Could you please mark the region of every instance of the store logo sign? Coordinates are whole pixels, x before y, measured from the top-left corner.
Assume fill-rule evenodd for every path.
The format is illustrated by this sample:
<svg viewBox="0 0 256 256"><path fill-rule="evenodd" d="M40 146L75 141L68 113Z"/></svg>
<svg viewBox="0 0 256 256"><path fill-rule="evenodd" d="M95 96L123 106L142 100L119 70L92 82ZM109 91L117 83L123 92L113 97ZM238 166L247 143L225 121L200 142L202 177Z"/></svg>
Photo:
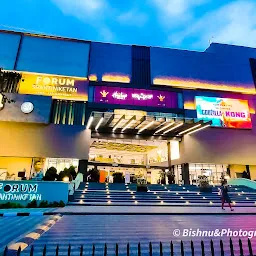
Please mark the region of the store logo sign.
<svg viewBox="0 0 256 256"><path fill-rule="evenodd" d="M153 95L151 94L146 94L142 93L138 94L139 93L133 93L132 96L133 99L142 100L148 100L153 99Z"/></svg>
<svg viewBox="0 0 256 256"><path fill-rule="evenodd" d="M38 184L6 184L0 183L0 202L1 200L6 201L23 201L30 200L28 201L37 200L42 200L42 195L38 193Z"/></svg>
<svg viewBox="0 0 256 256"><path fill-rule="evenodd" d="M116 93L115 91L112 95L113 98L120 100L125 100L126 99L128 95L127 94L122 92L120 93L116 91Z"/></svg>
<svg viewBox="0 0 256 256"><path fill-rule="evenodd" d="M21 110L24 114L28 114L32 112L34 108L34 107L33 103L29 102L24 102L21 106Z"/></svg>

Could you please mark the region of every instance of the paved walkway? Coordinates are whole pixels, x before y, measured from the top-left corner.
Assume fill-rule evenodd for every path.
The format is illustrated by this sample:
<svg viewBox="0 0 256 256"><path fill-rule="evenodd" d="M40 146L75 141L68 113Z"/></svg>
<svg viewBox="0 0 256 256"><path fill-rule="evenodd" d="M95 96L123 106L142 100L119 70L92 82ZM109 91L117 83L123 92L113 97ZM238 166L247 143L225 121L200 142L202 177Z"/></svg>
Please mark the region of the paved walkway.
<svg viewBox="0 0 256 256"><path fill-rule="evenodd" d="M233 212L227 207L223 210L219 207L213 207L209 206L209 207L179 206L175 207L155 206L147 206L149 207L143 206L65 206L67 207L55 209L55 212L63 214L110 214L149 214L147 215L154 214L178 214L176 215L183 214L220 214L250 214L248 215L256 214L256 207L235 207Z"/></svg>
<svg viewBox="0 0 256 256"><path fill-rule="evenodd" d="M144 215L137 216L117 215L116 216L110 215L100 216L92 215L90 216L64 216L47 232L34 242L35 250L35 256L41 256L44 245L47 244L47 255L55 255L56 246L59 245L60 249L59 255L67 255L67 248L70 243L72 247L72 251L71 255L79 255L79 246L84 245L84 255L92 255L92 244L96 245L96 256L103 255L103 248L105 243L107 243L108 249L108 255L114 255L115 244L119 243L119 255L126 255L126 246L129 241L131 248L131 255L137 255L137 246L140 241L143 255L148 255L148 244L152 241L154 254L159 256L159 241L163 242L164 255L170 255L170 241L173 241L175 255L180 255L180 239L184 241L186 255L190 255L189 250L191 239L195 242L195 255L201 255L199 252L201 239L205 242L205 255L210 255L210 240L213 239L215 247L215 251L216 255L220 255L220 239L223 239L225 251L225 255L230 255L230 251L228 242L230 237L224 235L215 237L186 235L185 230L191 230L212 231L225 229L229 229L233 231L242 230L247 232L256 230L256 216L251 216L225 215L223 216L217 215L210 219L208 216L192 216ZM239 255L238 244L238 236L232 235L234 243L235 255ZM247 238L249 236L241 237L244 245L244 255L248 255ZM28 256L30 247L21 254ZM256 240L253 237L252 242L255 251ZM177 228L180 233L177 237Z"/></svg>

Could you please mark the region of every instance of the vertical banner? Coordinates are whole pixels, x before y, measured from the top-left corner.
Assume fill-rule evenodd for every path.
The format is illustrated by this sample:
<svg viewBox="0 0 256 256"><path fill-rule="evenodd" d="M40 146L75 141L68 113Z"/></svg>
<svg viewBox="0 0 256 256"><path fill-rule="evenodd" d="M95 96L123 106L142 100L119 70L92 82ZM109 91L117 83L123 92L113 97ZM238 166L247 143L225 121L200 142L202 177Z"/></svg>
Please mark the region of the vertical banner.
<svg viewBox="0 0 256 256"><path fill-rule="evenodd" d="M33 94L38 95L51 96L56 99L76 100L87 101L88 99L88 80L85 78L79 78L71 77L59 76L40 74L28 73L22 72L22 78L19 84L19 94Z"/></svg>

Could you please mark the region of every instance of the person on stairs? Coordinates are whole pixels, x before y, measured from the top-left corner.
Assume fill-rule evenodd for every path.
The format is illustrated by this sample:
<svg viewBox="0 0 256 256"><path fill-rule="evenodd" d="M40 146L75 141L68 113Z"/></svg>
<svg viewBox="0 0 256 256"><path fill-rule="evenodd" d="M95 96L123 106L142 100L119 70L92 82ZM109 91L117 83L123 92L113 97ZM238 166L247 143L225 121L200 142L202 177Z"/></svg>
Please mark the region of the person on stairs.
<svg viewBox="0 0 256 256"><path fill-rule="evenodd" d="M222 206L222 210L225 210L224 207L225 202L227 202L231 210L231 211L235 211L234 210L231 205L231 200L228 194L228 189L227 182L223 182L221 187L220 190L221 196Z"/></svg>

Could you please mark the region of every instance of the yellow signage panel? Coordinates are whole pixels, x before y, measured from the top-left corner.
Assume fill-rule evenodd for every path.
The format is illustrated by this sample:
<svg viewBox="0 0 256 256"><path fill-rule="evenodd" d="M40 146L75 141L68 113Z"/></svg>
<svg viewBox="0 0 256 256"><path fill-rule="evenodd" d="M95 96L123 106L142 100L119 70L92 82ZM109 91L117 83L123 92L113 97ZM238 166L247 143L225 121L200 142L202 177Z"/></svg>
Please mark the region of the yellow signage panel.
<svg viewBox="0 0 256 256"><path fill-rule="evenodd" d="M59 76L40 74L36 74L32 73L22 72L22 78L19 84L19 94L31 94L38 95L51 96L55 99L77 100L86 101L88 100L88 80L85 78L77 78L71 77Z"/></svg>

